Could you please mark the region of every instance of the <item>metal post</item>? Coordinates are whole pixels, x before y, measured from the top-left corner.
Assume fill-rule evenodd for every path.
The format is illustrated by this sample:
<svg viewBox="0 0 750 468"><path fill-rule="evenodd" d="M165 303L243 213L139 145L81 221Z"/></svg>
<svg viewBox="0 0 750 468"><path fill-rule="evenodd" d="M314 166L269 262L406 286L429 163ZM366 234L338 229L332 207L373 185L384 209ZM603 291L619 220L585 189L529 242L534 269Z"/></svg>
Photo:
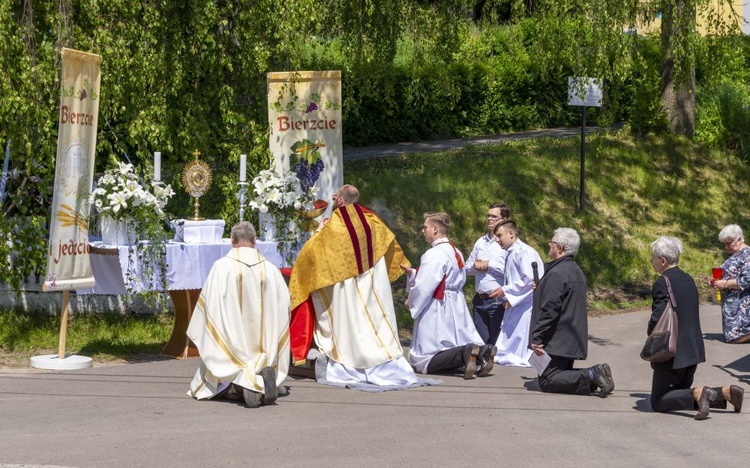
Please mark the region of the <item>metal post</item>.
<svg viewBox="0 0 750 468"><path fill-rule="evenodd" d="M586 116L586 106L582 106L582 115L581 138L581 151L580 174L580 211L583 212L585 207L585 138Z"/></svg>

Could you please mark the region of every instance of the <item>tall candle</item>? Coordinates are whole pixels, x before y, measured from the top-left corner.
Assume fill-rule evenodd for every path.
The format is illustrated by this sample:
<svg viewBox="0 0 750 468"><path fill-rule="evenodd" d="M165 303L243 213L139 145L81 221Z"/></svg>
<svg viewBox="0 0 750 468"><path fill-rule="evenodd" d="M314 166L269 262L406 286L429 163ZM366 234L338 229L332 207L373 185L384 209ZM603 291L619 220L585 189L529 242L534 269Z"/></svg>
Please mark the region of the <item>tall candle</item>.
<svg viewBox="0 0 750 468"><path fill-rule="evenodd" d="M245 154L241 154L240 157L240 172L239 181L242 182L246 182L246 163L247 155Z"/></svg>
<svg viewBox="0 0 750 468"><path fill-rule="evenodd" d="M161 167L160 169L161 161L161 152L154 152L154 181L160 181L161 177Z"/></svg>

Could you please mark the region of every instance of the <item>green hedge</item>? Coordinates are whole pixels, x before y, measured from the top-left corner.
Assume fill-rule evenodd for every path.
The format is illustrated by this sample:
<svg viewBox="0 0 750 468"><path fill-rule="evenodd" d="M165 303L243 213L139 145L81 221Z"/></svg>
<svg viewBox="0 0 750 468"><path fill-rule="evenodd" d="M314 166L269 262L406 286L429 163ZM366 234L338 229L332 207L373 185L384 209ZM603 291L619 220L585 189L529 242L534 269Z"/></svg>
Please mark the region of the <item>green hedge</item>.
<svg viewBox="0 0 750 468"><path fill-rule="evenodd" d="M390 2L397 12L381 10L360 10L354 1L336 0L325 14L310 15L319 2L304 0L286 3L281 12L275 0L206 1L110 0L106 2L71 0L66 19L62 18L57 0L42 0L35 2L0 2L0 146L11 140L11 176L0 210L2 221L11 216L48 216L53 182L59 98L60 47L65 46L102 54L102 90L95 170L102 172L112 160L129 158L143 173L151 171L152 151L163 151L163 178L174 185L178 194L167 208L175 218L191 214L190 199L181 189L180 172L197 148L214 171L215 184L202 201L203 216L224 218L229 226L237 220L236 175L240 153L248 153L248 176L269 165L265 74L272 71L337 69L343 72L344 145L348 146L472 136L547 127L579 125L580 109L567 106L567 78L572 72L562 64L541 71L538 58L532 55L538 40L533 18L508 25L474 24L458 10L438 7L429 2ZM636 39L629 68L618 71L622 83L605 83L607 102L601 112L592 109L587 118L589 124L629 121L634 130L644 132L664 128L658 100L659 62L658 38ZM746 38L702 39L698 49L698 91L714 89L724 81L749 83L750 47ZM725 145L739 149L748 145L731 131L715 136L738 142ZM37 233L32 229L15 234L20 243L32 244ZM742 130L741 112L723 128ZM13 250L0 242L0 258ZM707 116L699 122L716 122Z"/></svg>

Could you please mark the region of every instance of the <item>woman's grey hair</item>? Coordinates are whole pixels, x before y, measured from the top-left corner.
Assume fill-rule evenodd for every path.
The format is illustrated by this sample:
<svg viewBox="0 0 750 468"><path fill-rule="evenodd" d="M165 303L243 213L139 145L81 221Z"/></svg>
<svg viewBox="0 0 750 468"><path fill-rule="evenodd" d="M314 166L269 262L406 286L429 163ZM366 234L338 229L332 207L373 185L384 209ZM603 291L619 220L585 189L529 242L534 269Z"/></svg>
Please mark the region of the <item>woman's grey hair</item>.
<svg viewBox="0 0 750 468"><path fill-rule="evenodd" d="M256 231L254 227L251 222L245 221L241 221L233 226L231 230L231 238L235 243L243 242L254 243L256 239Z"/></svg>
<svg viewBox="0 0 750 468"><path fill-rule="evenodd" d="M670 236L661 236L651 244L652 254L659 258L665 258L670 265L674 265L678 264L681 255L683 251L683 244L678 238Z"/></svg>
<svg viewBox="0 0 750 468"><path fill-rule="evenodd" d="M739 239L744 242L743 232L740 226L736 224L726 225L720 232L719 235L719 239L721 242L732 241Z"/></svg>
<svg viewBox="0 0 750 468"><path fill-rule="evenodd" d="M573 228L559 228L554 231L553 237L558 245L562 247L565 254L575 256L578 252L580 245L580 236Z"/></svg>

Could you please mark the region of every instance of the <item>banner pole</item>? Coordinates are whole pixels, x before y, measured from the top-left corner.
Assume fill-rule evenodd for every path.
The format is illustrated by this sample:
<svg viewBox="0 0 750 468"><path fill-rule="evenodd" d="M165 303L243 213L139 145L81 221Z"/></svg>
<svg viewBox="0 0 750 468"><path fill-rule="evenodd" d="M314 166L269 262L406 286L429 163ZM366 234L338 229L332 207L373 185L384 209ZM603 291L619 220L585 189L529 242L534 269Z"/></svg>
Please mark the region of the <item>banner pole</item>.
<svg viewBox="0 0 750 468"><path fill-rule="evenodd" d="M582 108L581 144L580 169L580 211L583 212L585 208L585 139L586 117L586 108L585 104Z"/></svg>
<svg viewBox="0 0 750 468"><path fill-rule="evenodd" d="M70 304L70 293L67 289L63 291L59 342L58 355L52 354L31 357L31 366L35 368L55 370L69 370L89 368L92 367L92 359L89 357L76 355L66 356L65 350L66 348L67 324L69 316Z"/></svg>
<svg viewBox="0 0 750 468"><path fill-rule="evenodd" d="M66 356L65 352L66 346L67 326L69 311L69 290L64 290L62 298L62 307L61 316L60 331L58 353L58 357L60 360L64 360Z"/></svg>

